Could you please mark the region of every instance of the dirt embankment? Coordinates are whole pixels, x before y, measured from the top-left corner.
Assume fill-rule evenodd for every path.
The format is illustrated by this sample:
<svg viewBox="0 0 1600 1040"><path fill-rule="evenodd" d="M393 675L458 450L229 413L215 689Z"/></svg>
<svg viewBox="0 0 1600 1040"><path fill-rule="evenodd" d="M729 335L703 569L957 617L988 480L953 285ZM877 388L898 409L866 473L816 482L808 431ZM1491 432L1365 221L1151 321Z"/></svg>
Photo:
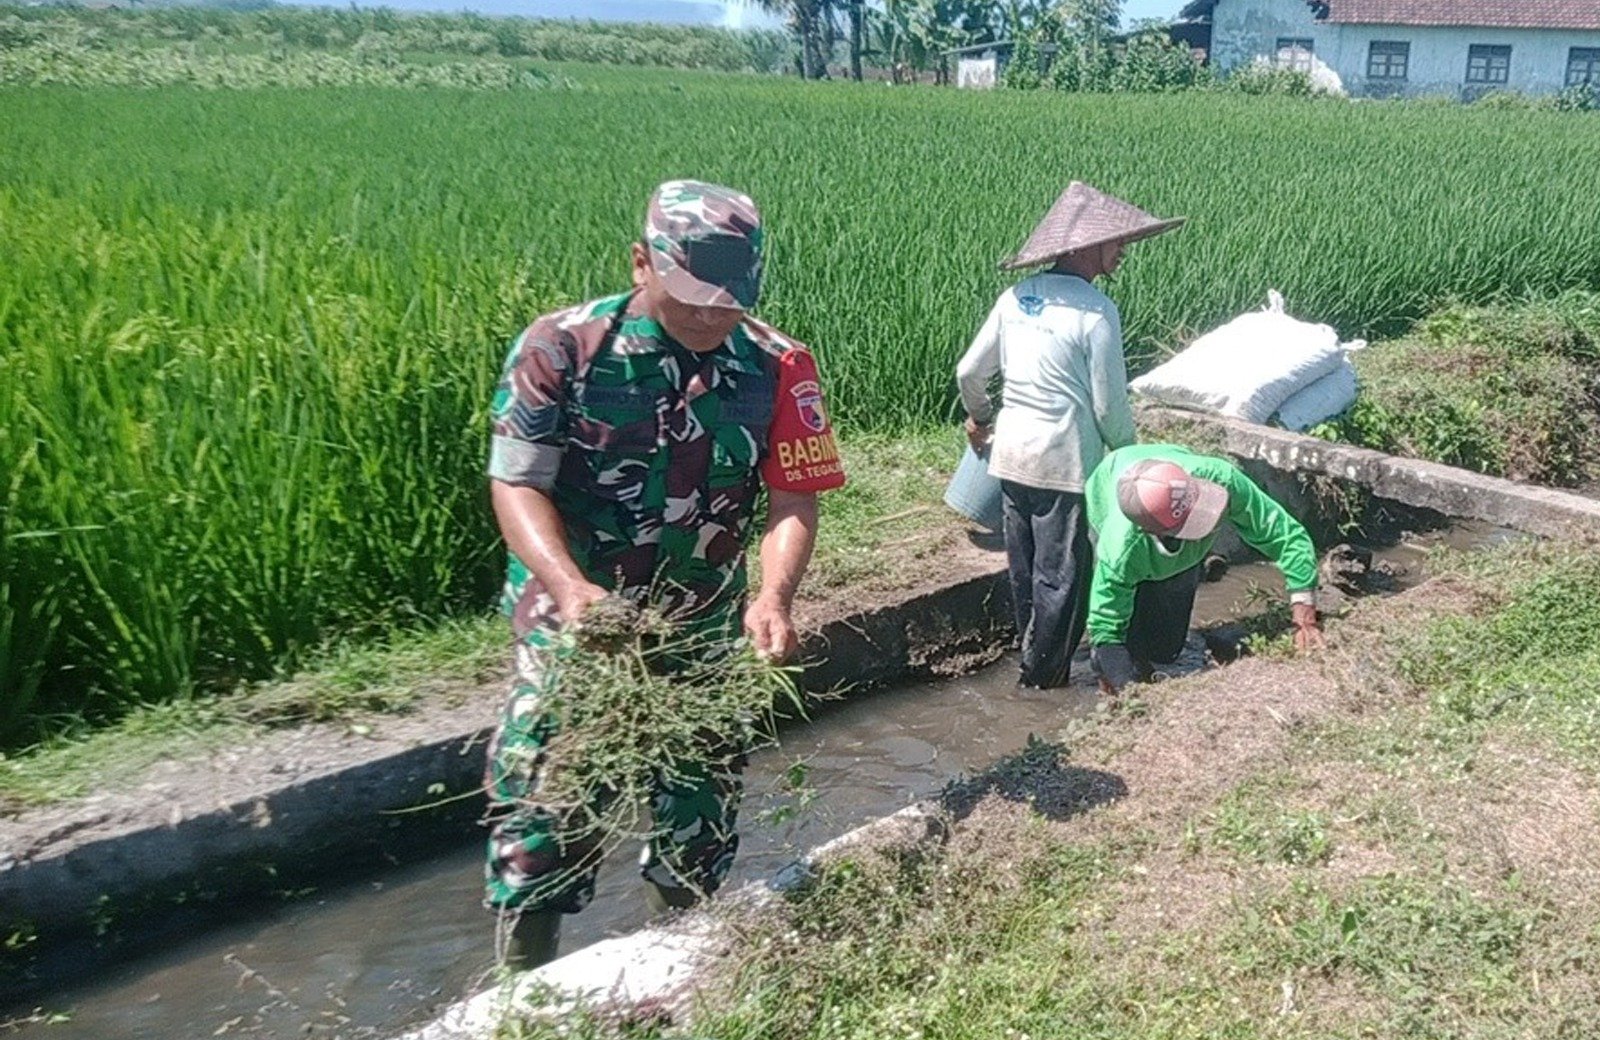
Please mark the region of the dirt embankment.
<svg viewBox="0 0 1600 1040"><path fill-rule="evenodd" d="M746 938L775 952L738 957L704 1027L715 1035L720 1016L775 1023L766 1036L813 1035L820 1024L856 1035L1049 1035L1045 1022L1088 1022L1103 1036L1422 1037L1579 1037L1600 1033L1600 987L1592 967L1600 951L1600 790L1594 770L1539 730L1508 719L1453 720L1403 675L1408 638L1439 618L1472 616L1486 609L1481 592L1464 580L1436 579L1391 599L1366 601L1331 630L1328 650L1311 657L1262 656L1141 691L1141 698L998 766L949 805L958 818L942 851L918 860L893 855L833 874L774 925L756 924ZM844 994L819 1003L809 993Z"/></svg>

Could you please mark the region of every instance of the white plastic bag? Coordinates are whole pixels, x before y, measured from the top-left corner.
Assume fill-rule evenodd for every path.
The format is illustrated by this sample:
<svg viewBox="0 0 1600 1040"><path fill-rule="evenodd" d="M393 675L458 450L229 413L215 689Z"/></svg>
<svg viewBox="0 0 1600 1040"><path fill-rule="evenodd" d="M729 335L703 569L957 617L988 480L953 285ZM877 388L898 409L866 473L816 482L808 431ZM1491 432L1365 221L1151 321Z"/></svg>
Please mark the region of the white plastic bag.
<svg viewBox="0 0 1600 1040"><path fill-rule="evenodd" d="M1353 365L1346 357L1332 372L1319 378L1291 395L1280 407L1277 414L1279 423L1286 429L1299 432L1342 414L1356 402L1359 390L1357 375Z"/></svg>
<svg viewBox="0 0 1600 1040"><path fill-rule="evenodd" d="M1299 321L1284 313L1282 295L1272 289L1267 310L1245 314L1204 335L1167 362L1129 384L1139 394L1166 404L1220 413L1263 425L1292 394L1337 369L1344 356L1336 333L1330 326Z"/></svg>

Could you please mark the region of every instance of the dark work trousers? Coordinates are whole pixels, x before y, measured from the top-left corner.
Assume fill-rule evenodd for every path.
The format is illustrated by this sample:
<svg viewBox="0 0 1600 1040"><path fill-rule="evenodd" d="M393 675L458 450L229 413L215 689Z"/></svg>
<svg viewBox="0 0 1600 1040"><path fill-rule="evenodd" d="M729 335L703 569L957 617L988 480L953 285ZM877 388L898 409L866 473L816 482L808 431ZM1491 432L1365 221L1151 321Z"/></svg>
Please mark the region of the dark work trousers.
<svg viewBox="0 0 1600 1040"><path fill-rule="evenodd" d="M1201 572L1201 566L1195 566L1167 579L1140 583L1136 589L1133 611L1126 638L1126 648L1134 661L1149 663L1170 663L1178 657L1185 644Z"/></svg>
<svg viewBox="0 0 1600 1040"><path fill-rule="evenodd" d="M1085 629L1092 564L1092 551L1082 493L1046 490L1003 480L1004 532L1017 627L1021 643L1021 684L1045 689L1067 685L1072 657Z"/></svg>

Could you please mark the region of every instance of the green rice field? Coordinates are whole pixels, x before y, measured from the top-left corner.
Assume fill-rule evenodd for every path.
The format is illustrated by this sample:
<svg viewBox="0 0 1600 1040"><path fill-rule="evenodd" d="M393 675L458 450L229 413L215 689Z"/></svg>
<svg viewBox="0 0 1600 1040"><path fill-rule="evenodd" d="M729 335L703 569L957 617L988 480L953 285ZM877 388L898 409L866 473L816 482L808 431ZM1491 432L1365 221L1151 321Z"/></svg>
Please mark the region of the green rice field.
<svg viewBox="0 0 1600 1040"><path fill-rule="evenodd" d="M987 94L787 81L759 76L570 67L545 89L518 91L351 88L237 90L8 88L0 100L0 747L23 744L65 715L97 715L268 674L329 637L484 609L502 564L481 475L489 398L508 340L540 311L624 287L628 244L655 183L679 175L724 181L752 192L768 217L771 262L761 315L815 346L843 433L904 431L953 421L952 365L1005 279L995 268L1070 179L1079 178L1189 223L1181 232L1136 246L1112 285L1136 364L1281 289L1296 315L1332 322L1346 337L1394 332L1444 299L1481 300L1600 284L1600 120L1558 114L1246 98L1206 93L1142 97Z"/></svg>

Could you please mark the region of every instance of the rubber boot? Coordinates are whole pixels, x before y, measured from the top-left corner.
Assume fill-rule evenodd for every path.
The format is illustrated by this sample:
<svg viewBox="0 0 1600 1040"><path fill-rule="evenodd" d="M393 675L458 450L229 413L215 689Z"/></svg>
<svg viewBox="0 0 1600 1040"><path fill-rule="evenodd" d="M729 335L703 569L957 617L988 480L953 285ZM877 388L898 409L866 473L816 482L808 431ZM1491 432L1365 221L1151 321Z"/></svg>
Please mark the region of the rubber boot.
<svg viewBox="0 0 1600 1040"><path fill-rule="evenodd" d="M699 895L693 889L681 887L666 888L648 880L644 883L647 903L654 914L663 914L669 911L691 908L699 902Z"/></svg>
<svg viewBox="0 0 1600 1040"><path fill-rule="evenodd" d="M516 972L531 970L556 959L562 915L557 912L523 912L518 918L508 939L503 964L508 970Z"/></svg>

